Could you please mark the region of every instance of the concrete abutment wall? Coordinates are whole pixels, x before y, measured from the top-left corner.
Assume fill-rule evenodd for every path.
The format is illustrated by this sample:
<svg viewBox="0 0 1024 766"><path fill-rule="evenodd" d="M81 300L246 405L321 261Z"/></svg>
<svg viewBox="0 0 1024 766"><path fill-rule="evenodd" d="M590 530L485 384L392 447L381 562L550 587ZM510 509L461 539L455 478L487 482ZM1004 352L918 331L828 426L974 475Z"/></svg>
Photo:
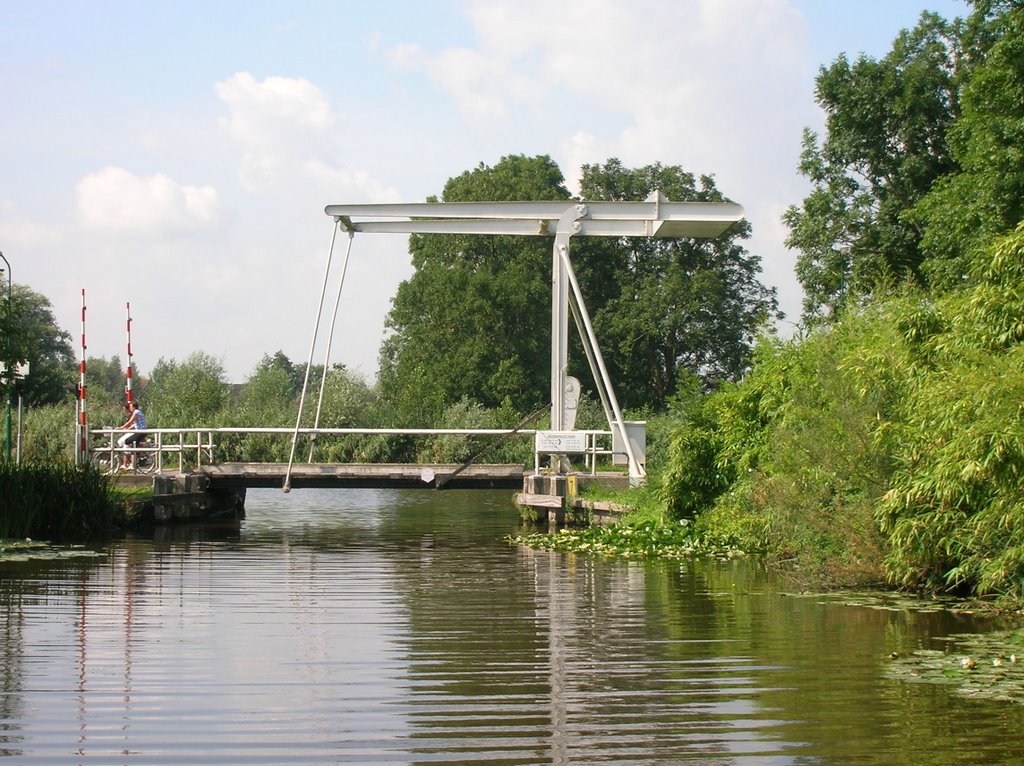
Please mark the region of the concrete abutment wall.
<svg viewBox="0 0 1024 766"><path fill-rule="evenodd" d="M591 486L601 486L609 489L623 490L629 487L629 476L616 473L596 474L535 474L524 476L523 491L516 496L516 505L531 512L534 521L554 527L564 526L568 523L611 524L617 522L626 510L613 502L591 500L578 496Z"/></svg>

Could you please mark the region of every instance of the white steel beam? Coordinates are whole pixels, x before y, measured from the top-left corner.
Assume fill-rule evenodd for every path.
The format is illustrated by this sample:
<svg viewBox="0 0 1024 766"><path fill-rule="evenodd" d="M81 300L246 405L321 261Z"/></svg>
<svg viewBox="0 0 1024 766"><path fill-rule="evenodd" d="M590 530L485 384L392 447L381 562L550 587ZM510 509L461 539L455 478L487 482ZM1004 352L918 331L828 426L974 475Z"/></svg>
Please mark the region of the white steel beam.
<svg viewBox="0 0 1024 766"><path fill-rule="evenodd" d="M335 219L346 232L544 236L555 237L552 255L551 427L555 431L563 431L565 381L567 376L569 295L572 290L585 327L580 329L592 368L597 362L603 405L611 409L609 427L620 431L627 448L631 480L642 480L645 472L632 453L625 426L569 261L569 239L573 236L627 236L715 238L744 217L743 207L734 203L669 202L659 191L643 202L584 202L568 201L415 203L327 205L324 212ZM561 457L554 457L561 471Z"/></svg>
<svg viewBox="0 0 1024 766"><path fill-rule="evenodd" d="M571 201L419 203L328 205L324 213L337 219L347 231L400 233L497 234L554 236L559 220L569 208L582 206L584 210L576 235L602 236L717 237L743 217L743 207L731 202L716 203L670 202L658 193L657 198L644 202L591 202L579 203Z"/></svg>

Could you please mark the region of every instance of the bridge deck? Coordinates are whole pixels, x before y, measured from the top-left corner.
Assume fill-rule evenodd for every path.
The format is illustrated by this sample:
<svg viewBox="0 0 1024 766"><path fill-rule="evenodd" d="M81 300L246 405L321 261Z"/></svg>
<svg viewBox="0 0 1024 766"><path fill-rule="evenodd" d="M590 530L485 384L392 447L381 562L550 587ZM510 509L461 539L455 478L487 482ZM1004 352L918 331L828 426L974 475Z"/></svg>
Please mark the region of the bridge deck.
<svg viewBox="0 0 1024 766"><path fill-rule="evenodd" d="M440 483L446 489L469 488L477 489L490 488L522 489L524 470L522 465L488 464L471 465L456 473L460 466L452 464L301 464L292 465L291 486L295 488L434 488ZM276 463L226 463L204 466L198 471L209 477L212 487L241 488L282 488L288 465Z"/></svg>

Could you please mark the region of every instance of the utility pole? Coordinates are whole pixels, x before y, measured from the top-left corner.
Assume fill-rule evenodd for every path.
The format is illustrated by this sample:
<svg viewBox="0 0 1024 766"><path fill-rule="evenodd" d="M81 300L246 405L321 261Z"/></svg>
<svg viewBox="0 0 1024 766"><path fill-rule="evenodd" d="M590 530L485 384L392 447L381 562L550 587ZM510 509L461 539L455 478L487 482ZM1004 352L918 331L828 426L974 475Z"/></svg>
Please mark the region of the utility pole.
<svg viewBox="0 0 1024 766"><path fill-rule="evenodd" d="M8 463L11 459L12 445L12 414L14 370L10 352L12 343L11 334L12 327L8 327L5 335L4 350L4 381L7 392L7 396L5 420L5 442L6 458ZM12 320L13 310L13 284L10 263L0 250L0 258L5 262L8 281L7 301L5 307L8 321ZM0 280L2 280L4 270L0 268Z"/></svg>

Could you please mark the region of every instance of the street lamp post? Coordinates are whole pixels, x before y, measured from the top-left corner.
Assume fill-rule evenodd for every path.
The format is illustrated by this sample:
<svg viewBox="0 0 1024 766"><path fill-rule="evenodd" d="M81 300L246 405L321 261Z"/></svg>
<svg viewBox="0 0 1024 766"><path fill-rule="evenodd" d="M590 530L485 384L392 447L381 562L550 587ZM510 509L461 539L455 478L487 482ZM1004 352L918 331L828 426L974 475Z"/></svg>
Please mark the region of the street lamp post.
<svg viewBox="0 0 1024 766"><path fill-rule="evenodd" d="M6 460L11 461L12 435L12 409L14 372L9 352L11 348L11 328L9 327L5 337L4 349L5 382L8 386L5 421L5 432ZM13 286L11 268L9 261L0 250L0 258L5 263L8 280L8 286L6 307L9 321L11 317ZM2 281L4 270L0 268L0 281Z"/></svg>

